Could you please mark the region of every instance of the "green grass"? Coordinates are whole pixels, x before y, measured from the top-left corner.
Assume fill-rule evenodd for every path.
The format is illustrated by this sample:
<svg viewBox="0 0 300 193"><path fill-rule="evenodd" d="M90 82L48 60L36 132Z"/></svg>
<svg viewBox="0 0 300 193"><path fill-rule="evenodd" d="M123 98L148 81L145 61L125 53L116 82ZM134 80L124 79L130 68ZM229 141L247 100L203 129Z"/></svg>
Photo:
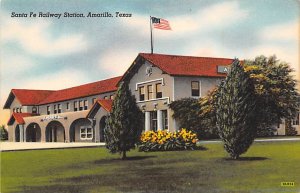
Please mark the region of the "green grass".
<svg viewBox="0 0 300 193"><path fill-rule="evenodd" d="M119 155L110 155L105 148L86 148L55 150L42 150L11 152L2 152L1 165L1 192L55 193L62 192L78 193L111 192L184 192L207 193L211 192L232 193L256 192L269 193L277 193L300 192L300 142L256 142L243 157L240 161L229 160L221 144L211 144L203 145L207 150L142 153L143 152L132 151L127 154L132 159L124 161L119 160ZM281 187L279 183L284 181L295 182L295 187Z"/></svg>

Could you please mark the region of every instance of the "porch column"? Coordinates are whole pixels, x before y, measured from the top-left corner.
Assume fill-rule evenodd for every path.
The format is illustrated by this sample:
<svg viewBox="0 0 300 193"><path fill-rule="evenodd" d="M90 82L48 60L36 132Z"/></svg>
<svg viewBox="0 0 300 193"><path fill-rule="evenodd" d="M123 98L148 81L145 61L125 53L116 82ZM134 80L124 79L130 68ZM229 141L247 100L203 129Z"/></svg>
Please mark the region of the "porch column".
<svg viewBox="0 0 300 193"><path fill-rule="evenodd" d="M51 127L51 131L52 135L51 142L55 142L55 128L53 127Z"/></svg>
<svg viewBox="0 0 300 193"><path fill-rule="evenodd" d="M23 139L25 143L26 141L26 129L24 128L26 128L24 124L23 126Z"/></svg>
<svg viewBox="0 0 300 193"><path fill-rule="evenodd" d="M162 130L163 128L162 113L162 111L161 110L157 110L157 130Z"/></svg>
<svg viewBox="0 0 300 193"><path fill-rule="evenodd" d="M19 125L19 130L20 142L23 142L24 140L24 130L23 125Z"/></svg>
<svg viewBox="0 0 300 193"><path fill-rule="evenodd" d="M149 131L150 129L150 112L145 112L145 131Z"/></svg>

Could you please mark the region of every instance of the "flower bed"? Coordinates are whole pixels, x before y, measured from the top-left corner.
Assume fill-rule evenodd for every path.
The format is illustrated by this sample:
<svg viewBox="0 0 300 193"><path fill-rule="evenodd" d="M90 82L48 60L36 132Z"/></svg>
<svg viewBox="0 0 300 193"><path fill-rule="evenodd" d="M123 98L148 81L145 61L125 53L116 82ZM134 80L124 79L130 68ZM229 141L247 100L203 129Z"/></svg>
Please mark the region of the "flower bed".
<svg viewBox="0 0 300 193"><path fill-rule="evenodd" d="M139 145L139 150L142 151L146 152L153 151L161 151L182 150L193 150L196 148L197 136L196 134L183 128L179 131L175 132L168 132L164 130L162 131L148 131L142 134L141 137L141 141Z"/></svg>

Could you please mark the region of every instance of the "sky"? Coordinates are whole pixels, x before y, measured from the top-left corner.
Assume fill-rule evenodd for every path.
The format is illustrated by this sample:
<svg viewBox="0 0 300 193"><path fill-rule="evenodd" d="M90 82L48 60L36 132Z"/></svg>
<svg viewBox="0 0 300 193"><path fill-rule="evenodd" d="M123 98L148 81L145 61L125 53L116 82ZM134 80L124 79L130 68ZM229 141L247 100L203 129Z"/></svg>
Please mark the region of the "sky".
<svg viewBox="0 0 300 193"><path fill-rule="evenodd" d="M1 45L0 112L0 124L6 124L8 117L9 111L2 109L11 89L15 88L34 89L60 89L105 79L123 74L140 52L150 52L150 27L149 18L152 16L168 20L171 26L171 31L153 29L154 45L154 53L196 56L248 59L253 59L257 56L262 55L270 56L275 54L279 60L288 62L295 71L294 74L296 79L300 80L299 32L300 1L295 0L202 0L91 0L1 0ZM110 13L114 17L87 17L88 13ZM50 13L62 14L61 18L39 17L40 11L44 14ZM65 12L83 14L85 18L75 17L63 17ZM131 14L131 17L116 17L116 12ZM15 17L23 15L27 13L27 17ZM30 16L30 11L37 17Z"/></svg>

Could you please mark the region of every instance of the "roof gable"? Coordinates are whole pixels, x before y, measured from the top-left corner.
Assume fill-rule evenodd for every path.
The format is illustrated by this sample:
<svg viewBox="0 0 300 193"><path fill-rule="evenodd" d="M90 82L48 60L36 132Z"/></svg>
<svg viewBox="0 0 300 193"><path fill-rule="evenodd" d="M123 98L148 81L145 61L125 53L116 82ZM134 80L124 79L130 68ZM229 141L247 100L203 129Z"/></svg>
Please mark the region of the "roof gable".
<svg viewBox="0 0 300 193"><path fill-rule="evenodd" d="M19 124L25 124L25 122L23 118L26 117L35 116L39 114L27 113L12 113L12 114L7 124L8 125L12 125L15 121Z"/></svg>
<svg viewBox="0 0 300 193"><path fill-rule="evenodd" d="M94 118L94 117L101 107L106 110L106 111L110 113L112 109L113 101L114 100L108 99L101 99L97 100L90 110L88 114L87 113L87 118Z"/></svg>
<svg viewBox="0 0 300 193"><path fill-rule="evenodd" d="M56 92L52 90L38 90L20 89L12 89L6 102L4 106L4 109L9 109L12 103L15 98L19 101L20 104L26 106L31 105L35 105L39 103L41 101L48 97L51 93Z"/></svg>
<svg viewBox="0 0 300 193"><path fill-rule="evenodd" d="M172 76L193 76L214 77L224 77L227 75L223 73L218 73L217 70L218 66L225 66L230 65L235 59L221 58L201 57L189 56L167 55L162 54L158 54L140 53L136 58L132 64L124 74L120 81L128 80L132 78L132 77L137 71L144 62L146 60L163 71L163 72L168 74Z"/></svg>

